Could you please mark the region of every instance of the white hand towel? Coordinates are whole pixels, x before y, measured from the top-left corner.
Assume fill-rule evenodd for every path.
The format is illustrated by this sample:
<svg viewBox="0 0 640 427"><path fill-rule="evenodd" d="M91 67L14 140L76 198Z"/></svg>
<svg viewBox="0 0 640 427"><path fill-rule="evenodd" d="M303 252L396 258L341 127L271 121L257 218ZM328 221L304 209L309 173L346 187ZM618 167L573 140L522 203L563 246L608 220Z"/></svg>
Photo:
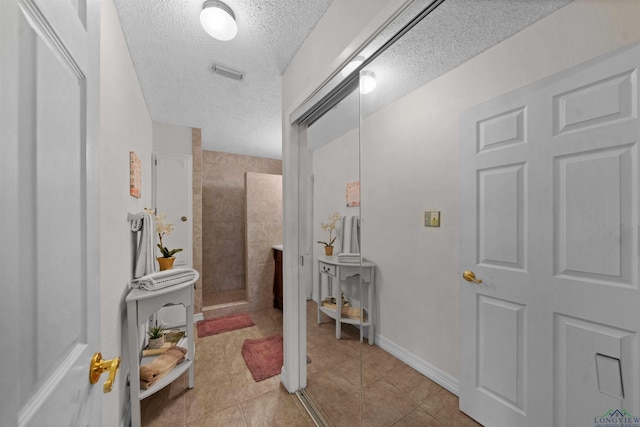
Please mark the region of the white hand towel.
<svg viewBox="0 0 640 427"><path fill-rule="evenodd" d="M149 274L131 281L129 285L133 288L139 288L152 291L179 284L191 281L195 281L199 278L199 274L196 270L190 269L175 269L175 268Z"/></svg>
<svg viewBox="0 0 640 427"><path fill-rule="evenodd" d="M137 278L156 272L154 239L156 226L154 217L145 211L137 214L128 214L128 219L131 224L131 231L136 232L140 231L140 237L137 243L137 249L134 264L134 277Z"/></svg>
<svg viewBox="0 0 640 427"><path fill-rule="evenodd" d="M352 252L351 249L351 244L352 238L351 240L352 226L352 216L343 216L342 237L342 246L343 244L342 251L344 253L348 253Z"/></svg>
<svg viewBox="0 0 640 427"><path fill-rule="evenodd" d="M360 253L341 253L339 254L338 255L338 261L342 263L359 263L361 258Z"/></svg>
<svg viewBox="0 0 640 427"><path fill-rule="evenodd" d="M350 233L351 238L350 251L348 252L355 253L359 253L360 251L359 242L360 238L360 227L359 216L353 216L352 218L351 231L351 235Z"/></svg>

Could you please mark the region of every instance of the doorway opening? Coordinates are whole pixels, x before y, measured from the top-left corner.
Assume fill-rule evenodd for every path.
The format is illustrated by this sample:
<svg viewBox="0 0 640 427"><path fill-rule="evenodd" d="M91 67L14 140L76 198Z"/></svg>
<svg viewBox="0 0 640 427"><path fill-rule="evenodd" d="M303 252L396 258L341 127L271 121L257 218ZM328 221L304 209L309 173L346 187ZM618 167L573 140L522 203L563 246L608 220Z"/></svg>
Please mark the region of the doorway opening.
<svg viewBox="0 0 640 427"><path fill-rule="evenodd" d="M210 315L222 315L272 306L269 296L256 291L263 288L268 288L274 277L264 271L273 271L272 245L282 244L282 161L278 160L203 150L202 157L202 216L203 310L206 318Z"/></svg>

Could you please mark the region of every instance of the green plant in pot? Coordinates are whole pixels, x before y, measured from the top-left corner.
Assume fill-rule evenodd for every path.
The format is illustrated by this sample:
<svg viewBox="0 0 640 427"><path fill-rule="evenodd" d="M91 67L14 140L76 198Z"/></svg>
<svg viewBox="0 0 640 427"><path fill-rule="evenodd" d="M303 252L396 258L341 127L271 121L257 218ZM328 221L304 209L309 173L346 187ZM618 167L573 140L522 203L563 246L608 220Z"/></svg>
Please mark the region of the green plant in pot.
<svg viewBox="0 0 640 427"><path fill-rule="evenodd" d="M156 349L161 348L164 344L164 327L160 326L156 326L148 328L147 335L149 336L148 349Z"/></svg>

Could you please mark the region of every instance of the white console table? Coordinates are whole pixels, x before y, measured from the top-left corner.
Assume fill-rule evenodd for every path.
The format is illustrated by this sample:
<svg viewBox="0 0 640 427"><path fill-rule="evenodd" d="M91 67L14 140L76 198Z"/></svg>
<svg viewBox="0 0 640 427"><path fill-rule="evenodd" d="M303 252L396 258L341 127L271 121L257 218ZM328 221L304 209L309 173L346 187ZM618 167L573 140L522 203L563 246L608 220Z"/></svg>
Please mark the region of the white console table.
<svg viewBox="0 0 640 427"><path fill-rule="evenodd" d="M336 339L341 339L341 324L343 323L368 327L368 341L370 345L374 345L374 312L375 274L376 264L369 261L362 261L362 263L342 263L338 261L338 256L321 256L317 258L319 274L319 291L318 316L318 324L321 324L321 312L336 320ZM350 277L362 274L360 282L366 288L367 302L366 308L363 301L361 301L362 309L366 309L367 315L367 322L362 322L358 319L353 319L342 316L340 300L342 285L341 283ZM328 283L333 287L335 277L335 290L333 295L323 294L323 275L327 278ZM332 296L336 298L337 303L335 309L322 306L322 302L325 296ZM363 330L361 330L361 341L363 336Z"/></svg>
<svg viewBox="0 0 640 427"><path fill-rule="evenodd" d="M128 336L130 379L131 423L132 427L137 427L141 426L140 401L160 390L171 383L186 371L188 371L188 388L194 388L194 362L195 352L193 336L193 302L194 286L195 280L153 291L138 289L132 289L126 297L128 325ZM186 313L185 337L187 344L187 352L184 361L179 364L156 384L147 390L140 389L140 375L139 368L141 364L149 363L155 356L141 357L142 347L139 341L140 335L140 325L146 324L151 316L161 308L169 305L184 305Z"/></svg>

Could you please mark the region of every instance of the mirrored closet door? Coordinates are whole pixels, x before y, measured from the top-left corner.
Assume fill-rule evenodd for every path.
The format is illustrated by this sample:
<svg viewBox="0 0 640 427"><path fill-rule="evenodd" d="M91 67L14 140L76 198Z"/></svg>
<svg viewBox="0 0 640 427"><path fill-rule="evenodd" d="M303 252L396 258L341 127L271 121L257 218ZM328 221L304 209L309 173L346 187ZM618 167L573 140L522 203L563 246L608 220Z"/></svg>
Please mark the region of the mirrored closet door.
<svg viewBox="0 0 640 427"><path fill-rule="evenodd" d="M463 135L461 120L470 109L562 70L556 59L580 50L542 44L541 35L552 31L564 44L562 25L572 24L560 9L572 1L504 2L499 10L473 0L414 1L359 52L353 54L352 72L318 90L323 96L314 103L308 120L300 121L299 182L301 189L299 252L306 262L299 267L298 283L307 288L305 338L299 349L311 360L300 368L305 390L328 425L392 425L400 420L411 425L476 425L460 408L479 419L491 419L476 382L493 395L492 407L518 415L523 401L522 360L517 337L508 342L496 330L521 327L517 299L506 304L479 293L480 282L465 281L460 262L466 248L479 251L478 234L461 228L461 221L495 227L481 237L497 244L485 247L505 258L497 260L497 269L508 267L509 257L522 257L521 234L512 234L510 247L502 239L507 224L495 218L509 218L518 225L519 196L505 202L504 194L519 195L521 172L507 168L502 176L488 166L483 179L495 186L499 217L476 218L477 200L467 201L460 194L466 177L466 188L477 189L475 171L467 173L461 165L462 149L474 156L483 142ZM484 150L497 152L510 143L509 134L517 147L523 122L522 106L508 103L496 122L491 114L483 116L483 132L498 143ZM497 344L491 349L511 348L507 357L498 350L478 354L479 344L472 339L477 332ZM481 301L487 324L477 325L471 307ZM322 242L339 235L332 257L325 255ZM340 217L332 236L323 227L336 212ZM483 271L480 256L467 258L470 270ZM323 128L328 130L322 143L314 142ZM512 323L496 321L506 311ZM503 376L504 360L514 369ZM357 228L357 247L345 232L350 237ZM473 372L481 364L483 379ZM535 68L539 65L548 68L547 74ZM508 406L500 396L510 396Z"/></svg>
<svg viewBox="0 0 640 427"><path fill-rule="evenodd" d="M299 158L300 170L299 184L301 188L300 225L301 247L305 254L306 265L300 267L300 284L305 286L306 302L301 309L306 311L306 343L307 364L300 369L306 370L307 380L305 392L327 424L333 419L347 420L352 425L360 425L361 353L362 310L370 304L370 300L363 301L361 287L360 196L359 113L359 97L356 79L335 104L325 108L325 112L318 118L309 120L301 131Z"/></svg>

